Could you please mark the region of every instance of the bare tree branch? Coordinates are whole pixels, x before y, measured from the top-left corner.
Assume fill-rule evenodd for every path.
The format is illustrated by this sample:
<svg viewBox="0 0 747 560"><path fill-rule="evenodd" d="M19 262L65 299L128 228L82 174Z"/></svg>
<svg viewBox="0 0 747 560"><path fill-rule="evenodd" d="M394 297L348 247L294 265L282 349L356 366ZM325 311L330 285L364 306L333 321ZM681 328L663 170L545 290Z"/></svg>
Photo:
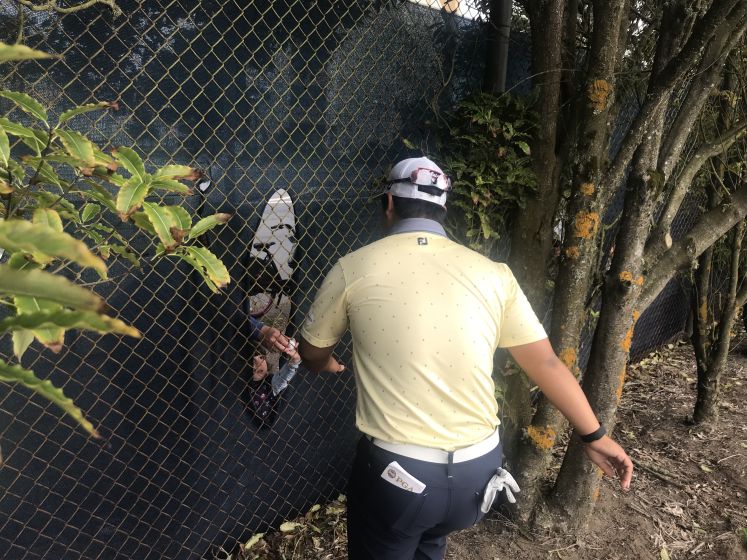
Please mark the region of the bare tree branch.
<svg viewBox="0 0 747 560"><path fill-rule="evenodd" d="M743 185L730 198L704 214L700 218L688 233L673 243L672 247L663 254L657 265L646 277L645 284L639 299L638 308L641 313L649 306L676 272L687 269L695 259L737 223L747 215L747 188Z"/></svg>

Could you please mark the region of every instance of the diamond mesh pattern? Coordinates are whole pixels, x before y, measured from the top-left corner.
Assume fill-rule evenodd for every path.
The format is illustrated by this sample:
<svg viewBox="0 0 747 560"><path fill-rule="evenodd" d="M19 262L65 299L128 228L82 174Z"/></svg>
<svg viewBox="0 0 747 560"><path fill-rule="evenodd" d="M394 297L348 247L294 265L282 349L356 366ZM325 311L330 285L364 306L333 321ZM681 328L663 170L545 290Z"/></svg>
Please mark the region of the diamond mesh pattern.
<svg viewBox="0 0 747 560"><path fill-rule="evenodd" d="M285 395L274 426L256 426L248 412L251 345L229 320L236 309L248 310L248 253L266 201L279 188L293 196L299 245L290 296L278 300L267 318L295 335L325 274L339 257L377 238L377 207L365 204L369 185L393 162L408 155L399 138L416 135L419 124L480 85L485 36L483 23L402 0L283 0L263 3L234 0L119 0L124 16L116 19L101 5L71 15L25 11L24 32L28 46L64 55L57 61L28 61L3 68L4 88L27 92L46 103L54 115L91 100L119 100L120 111L76 116L72 125L104 148L134 145L150 169L173 162L205 169L215 185L205 196L165 196L166 204L181 204L193 214L234 213L232 220L207 239L231 272L232 281L222 295L210 295L200 277L177 263L160 261L133 275L120 260L110 264L114 281L93 286L123 318L143 332L142 340L68 332L65 349L57 356L33 342L22 364L65 389L107 439L103 445L89 439L55 408L18 386L0 385L0 442L6 463L0 470L0 555L4 558L207 558L317 502L343 491L358 434L354 427L354 383L351 376L298 374ZM524 31L512 34L507 87L528 94L530 38ZM18 3L0 0L1 39L12 43L18 30ZM131 225L118 230L139 253L152 256L156 248ZM0 112L28 125L28 118L3 100ZM351 360L349 336L338 349L344 364ZM11 358L10 339L0 340L0 356ZM668 305L657 317L680 311L680 303ZM648 333L644 345L666 333ZM640 322L633 345L644 334Z"/></svg>

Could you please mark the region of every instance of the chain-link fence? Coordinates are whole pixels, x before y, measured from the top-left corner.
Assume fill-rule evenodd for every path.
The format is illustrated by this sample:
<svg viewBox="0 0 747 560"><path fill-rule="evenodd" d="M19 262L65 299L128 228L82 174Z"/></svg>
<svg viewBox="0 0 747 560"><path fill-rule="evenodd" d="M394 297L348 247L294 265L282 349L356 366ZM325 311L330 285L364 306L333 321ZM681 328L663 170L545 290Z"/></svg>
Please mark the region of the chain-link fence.
<svg viewBox="0 0 747 560"><path fill-rule="evenodd" d="M130 274L128 262L112 261L109 273L114 281L94 285L123 319L141 330L142 340L69 331L63 353L54 354L34 341L22 364L65 389L104 436L103 443L88 438L54 407L19 386L0 385L0 440L5 462L0 471L0 553L3 558L213 558L219 547L233 544L343 490L357 436L354 421L353 376L298 374L277 404L272 423L253 414L252 345L234 313L252 309L250 266L267 201L282 189L293 204L276 217L282 222L295 218L295 250L291 282L263 317L295 335L325 273L339 257L377 238L377 208L366 204L368 186L399 158L409 155L399 139L413 135L424 121L480 85L486 28L480 21L410 1L294 0L249 3L238 0L119 0L124 17L99 4L77 13L19 11L17 1L0 0L0 39L13 42L21 31L27 45L63 55L60 59L3 66L4 89L24 91L44 101L56 115L80 103L119 100L119 111L76 117L73 126L103 147L134 146L150 168L174 162L204 169L214 184L205 194L166 197L198 216L227 211L236 215L205 241L230 269L232 281L221 295L211 295L196 272L172 261L147 262L156 250L130 225L118 231L145 260L143 271ZM530 83L528 33L513 34L507 86L527 94ZM24 123L26 116L3 101L0 111ZM350 339L338 348L343 363L350 363ZM0 356L11 360L10 340L0 343ZM643 315L633 343L642 337Z"/></svg>
<svg viewBox="0 0 747 560"><path fill-rule="evenodd" d="M264 317L294 335L324 274L339 257L373 240L377 234L377 208L366 205L369 184L406 152L401 141L433 114L480 85L484 45L484 24L416 2L303 0L246 3L238 0L121 1L122 18L100 3L77 13L31 12L8 0L0 2L1 40L13 42L21 28L26 45L62 55L60 60L4 65L4 89L24 91L41 100L57 115L79 103L118 100L120 110L98 117L78 116L72 125L103 147L134 146L150 168L174 162L204 169L215 185L204 195L168 198L195 214L234 213L232 220L206 241L230 269L232 281L221 295L211 295L198 274L172 262L147 263L155 250L127 224L118 231L146 260L143 273L127 274L129 263L111 262L109 274L115 281L94 286L123 319L141 330L142 340L68 332L65 349L57 356L34 342L23 358L23 365L62 387L104 435L104 444L88 438L55 408L18 385L0 387L0 437L5 463L0 472L0 553L3 558L211 558L216 551L343 490L357 434L354 424L354 383L351 376L298 374L274 408L274 423L253 414L252 353L245 328L234 321L235 310L250 311L252 244L268 199L282 189L290 197L295 218L296 253L292 281ZM25 116L4 102L0 108L12 119L27 122ZM343 362L350 362L349 339L339 349ZM13 353L6 336L0 353L8 360ZM286 223L293 215L286 209L278 218Z"/></svg>

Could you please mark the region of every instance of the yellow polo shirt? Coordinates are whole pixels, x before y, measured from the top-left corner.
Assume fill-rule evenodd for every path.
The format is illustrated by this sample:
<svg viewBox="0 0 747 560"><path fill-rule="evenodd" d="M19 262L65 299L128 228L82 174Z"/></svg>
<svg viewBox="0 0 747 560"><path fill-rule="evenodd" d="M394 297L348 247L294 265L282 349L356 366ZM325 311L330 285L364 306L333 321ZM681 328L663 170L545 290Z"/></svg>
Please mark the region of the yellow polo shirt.
<svg viewBox="0 0 747 560"><path fill-rule="evenodd" d="M433 232L441 229L436 222L422 220L402 220L404 233L392 235L341 258L324 280L302 330L303 337L316 347L334 346L350 326L353 340L353 365L357 388L356 424L362 432L391 443L407 443L450 451L477 443L492 434L499 423L492 372L496 347L509 347L543 340L547 335L509 269ZM407 222L430 223L431 233L407 231Z"/></svg>

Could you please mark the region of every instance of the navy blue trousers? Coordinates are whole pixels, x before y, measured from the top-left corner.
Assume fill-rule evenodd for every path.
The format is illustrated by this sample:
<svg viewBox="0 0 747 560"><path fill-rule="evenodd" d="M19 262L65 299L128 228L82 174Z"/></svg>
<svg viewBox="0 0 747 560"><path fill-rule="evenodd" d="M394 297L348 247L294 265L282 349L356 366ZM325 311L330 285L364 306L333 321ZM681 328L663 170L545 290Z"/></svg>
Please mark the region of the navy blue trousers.
<svg viewBox="0 0 747 560"><path fill-rule="evenodd" d="M480 507L486 485L502 462L502 448L500 444L492 451L477 459L453 465L450 478L447 464L437 464L411 459L379 448L364 437L359 441L348 489L348 544L349 560L440 560L444 557L447 534L471 527L483 517ZM407 491L384 480L381 475L392 461L396 461L405 471L427 486L420 495Z"/></svg>

